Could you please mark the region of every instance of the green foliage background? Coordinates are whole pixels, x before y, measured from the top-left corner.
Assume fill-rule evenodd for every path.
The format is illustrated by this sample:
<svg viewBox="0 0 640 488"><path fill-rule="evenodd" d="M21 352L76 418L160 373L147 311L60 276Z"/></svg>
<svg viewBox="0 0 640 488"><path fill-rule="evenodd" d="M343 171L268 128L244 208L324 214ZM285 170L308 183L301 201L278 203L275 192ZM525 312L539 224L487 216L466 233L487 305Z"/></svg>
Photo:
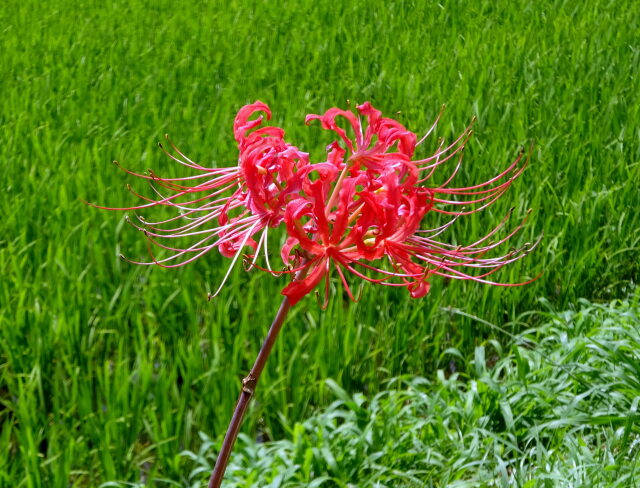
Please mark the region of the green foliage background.
<svg viewBox="0 0 640 488"><path fill-rule="evenodd" d="M384 380L402 373L433 377L438 369L465 371L476 345L503 335L472 316L511 330L522 328L520 314L536 308L540 296L563 308L580 296L599 299L625 295L639 274L640 46L638 39L640 3L596 0L587 7L571 1L457 1L207 2L73 1L43 2L9 0L0 11L0 372L0 451L9 455L0 461L1 486L96 486L105 480L180 475L182 468L179 450L199 447L198 430L218 437L226 426L244 372L248 370L279 301L280 280L238 269L217 301L206 302L206 294L223 276L229 262L213 253L196 264L177 271L135 267L117 260L120 251L135 257L146 254L144 240L117 215L86 207L79 198L114 205L134 203L123 184L132 181L110 164L114 158L131 168L169 174L176 169L155 145L165 132L191 157L204 163L232 164L237 156L230 130L234 114L241 105L259 99L268 103L292 142L318 156L329 141L319 128L303 126L304 115L367 100L417 132L427 129L443 103L448 105L438 135L452 138L477 114L476 133L468 149L459 183L484 181L513 159L521 146L535 143L530 167L498 206L460 222L452 238L469 241L497 222L512 205L519 217L534 209L519 243L546 234L538 252L499 275L505 282L545 273L534 285L509 290L434 280L430 296L413 302L404 292L366 285L360 304L347 303L338 289L327 311L321 313L312 296L296 307L272 356L244 431L278 439L298 420L333 399L323 380L331 377L347 391L375 394ZM442 353L451 346L462 352L458 362Z"/></svg>

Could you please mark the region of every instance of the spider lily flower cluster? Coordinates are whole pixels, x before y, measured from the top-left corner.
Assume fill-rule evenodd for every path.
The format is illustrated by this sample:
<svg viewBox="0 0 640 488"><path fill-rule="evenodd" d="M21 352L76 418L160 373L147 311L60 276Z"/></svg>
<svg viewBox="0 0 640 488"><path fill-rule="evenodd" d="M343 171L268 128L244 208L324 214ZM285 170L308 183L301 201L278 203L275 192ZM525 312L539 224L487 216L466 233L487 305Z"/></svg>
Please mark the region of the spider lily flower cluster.
<svg viewBox="0 0 640 488"><path fill-rule="evenodd" d="M233 129L239 152L238 164L232 167L209 168L192 161L169 141L169 148L161 148L176 162L193 170L193 175L180 178L163 178L150 171L144 175L126 171L150 182L157 196L153 199L137 194L146 203L118 210L141 210L156 206L169 206L178 212L168 219L152 222L138 215L138 222L130 222L146 234L152 261L137 263L174 267L185 265L215 249L232 260L224 280L213 296L219 292L237 260L243 255L249 267L265 270L275 275L296 273L303 278L291 281L281 292L294 304L322 283L328 298L330 275L338 278L351 298L355 299L349 284L349 275L377 284L407 288L412 297L423 297L429 290L429 278L436 276L507 286L525 284L493 282L490 276L502 267L523 257L536 246L529 244L494 257L493 253L521 228L522 223L502 237L496 237L507 222L508 216L483 237L468 245L455 245L438 240L461 216L480 211L495 202L527 166L524 151L498 175L483 183L458 188L452 184L460 167L464 147L472 132L470 126L450 145L439 144L434 154L422 159L414 158L415 149L434 129L440 116L421 140L397 121L384 116L368 102L358 106L356 112L332 108L322 115L307 115L307 125L317 120L323 129L333 132L335 140L328 145L325 161L311 162L308 154L287 142L282 128L264 125L272 116L269 107L261 101L242 107L236 116ZM280 249L284 270L274 271L268 245L269 228L285 228L286 236ZM449 162L454 168L442 184L430 185L434 173ZM422 228L430 213L445 214L447 222L434 228ZM165 257L156 256L154 247L169 252Z"/></svg>

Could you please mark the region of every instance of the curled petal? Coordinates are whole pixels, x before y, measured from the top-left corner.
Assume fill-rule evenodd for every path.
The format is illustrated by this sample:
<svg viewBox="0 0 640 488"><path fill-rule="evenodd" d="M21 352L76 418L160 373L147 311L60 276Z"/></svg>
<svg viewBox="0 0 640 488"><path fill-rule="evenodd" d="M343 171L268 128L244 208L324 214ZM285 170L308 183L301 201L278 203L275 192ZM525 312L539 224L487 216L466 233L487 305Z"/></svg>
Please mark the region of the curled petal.
<svg viewBox="0 0 640 488"><path fill-rule="evenodd" d="M264 118L262 115L253 120L249 120L249 117L258 112L263 112L269 121L271 118L271 112L268 106L262 102L257 101L253 103L246 105L240 109L234 120L233 130L236 141L240 144L245 139L247 132L261 125Z"/></svg>

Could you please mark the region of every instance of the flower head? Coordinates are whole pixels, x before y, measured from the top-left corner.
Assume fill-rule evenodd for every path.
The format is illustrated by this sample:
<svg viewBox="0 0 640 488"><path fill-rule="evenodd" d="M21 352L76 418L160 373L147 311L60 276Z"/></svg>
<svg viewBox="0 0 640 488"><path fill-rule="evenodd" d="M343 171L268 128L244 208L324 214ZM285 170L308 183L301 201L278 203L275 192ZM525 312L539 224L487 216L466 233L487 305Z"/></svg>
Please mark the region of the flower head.
<svg viewBox="0 0 640 488"><path fill-rule="evenodd" d="M376 284L407 288L413 298L424 296L429 290L429 278L436 276L507 286L517 286L493 281L488 277L504 266L525 256L534 246L527 246L496 256L490 255L517 232L522 224L503 237L489 242L507 222L506 218L482 238L468 245L452 245L438 239L459 217L482 210L497 200L525 168L524 152L494 178L477 185L458 187L452 185L462 160L463 149L471 134L470 126L450 145L440 144L435 153L424 159L414 159L415 150L433 130L436 123L421 140L397 121L383 116L368 102L357 107L357 113L333 108L322 115L308 115L305 122L319 121L323 129L333 132L337 138L328 145L325 161L311 163L308 154L285 141L283 129L262 124L272 116L268 106L259 101L242 108L236 116L233 129L239 152L238 166L219 168L205 167L189 159L169 141L172 151L164 151L175 161L195 171L196 175L180 178L162 178L151 172L147 175L134 174L149 181L158 196L128 210L140 210L155 206L171 206L179 215L152 223L141 217L135 226L144 232L151 244L169 252L168 256L159 258L150 250L152 261L147 263L173 267L189 263L215 248L235 263L246 247L250 247L250 267L262 268L256 261L263 252L268 271L279 275L270 266L267 232L269 228L284 228L287 235L279 253L286 267L284 275L300 271L305 277L291 282L282 291L293 305L323 282L328 297L330 275L336 275L351 298L355 299L347 279L348 274ZM442 184L429 186L432 177L445 163L456 162L454 169ZM450 221L434 228L422 228L430 212L448 215ZM185 239L190 240L188 245L175 245Z"/></svg>
<svg viewBox="0 0 640 488"><path fill-rule="evenodd" d="M346 278L348 272L364 280L384 285L406 287L414 298L423 296L429 291L429 278L434 275L457 279L466 279L493 284L487 277L505 265L523 257L532 247L528 246L497 257L486 257L487 253L506 241L514 232L496 242L486 243L504 224L506 220L483 238L469 245L453 245L435 240L461 216L481 210L495 201L522 172L525 166L522 162L523 153L499 175L483 183L467 187L452 187L451 183L458 170L464 145L471 133L470 127L449 147L440 146L434 155L422 160L412 160L418 137L395 120L384 118L368 102L357 107L358 114L332 108L323 115L309 115L306 120L320 120L323 128L335 132L339 138L328 146L327 160L340 172L329 189L319 180L309 185L309 191L291 202L284 215L289 237L283 251L283 260L290 261L293 251L300 249L307 258L308 276L287 286L282 292L294 303L312 290L324 279L327 288L330 273L335 270L350 297L354 298ZM459 163L444 184L433 187L425 185L437 169L457 155ZM444 225L433 229L420 229L426 214L431 211L452 215L452 219ZM352 138L335 122L338 116L346 118L353 134ZM463 205L476 207L465 211ZM362 117L368 122L363 128Z"/></svg>

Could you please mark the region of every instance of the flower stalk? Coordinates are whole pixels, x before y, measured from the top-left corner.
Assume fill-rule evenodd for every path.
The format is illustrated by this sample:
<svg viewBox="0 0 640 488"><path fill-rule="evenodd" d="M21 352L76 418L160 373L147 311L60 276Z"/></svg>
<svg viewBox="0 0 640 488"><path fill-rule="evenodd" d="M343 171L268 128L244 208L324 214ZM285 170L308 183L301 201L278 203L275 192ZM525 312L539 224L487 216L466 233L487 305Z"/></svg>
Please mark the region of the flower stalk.
<svg viewBox="0 0 640 488"><path fill-rule="evenodd" d="M291 304L289 298L285 296L271 325L253 366L248 374L242 381L242 386L236 406L226 433L212 473L209 481L208 488L220 488L230 456L249 404L279 333L291 308ZM306 273L305 268L296 273L295 279L302 279Z"/></svg>
<svg viewBox="0 0 640 488"><path fill-rule="evenodd" d="M289 299L285 296L271 325L266 338L249 373L242 381L242 386L238 400L214 467L209 483L207 488L220 488L230 456L247 409L267 360L286 317L291 307Z"/></svg>

